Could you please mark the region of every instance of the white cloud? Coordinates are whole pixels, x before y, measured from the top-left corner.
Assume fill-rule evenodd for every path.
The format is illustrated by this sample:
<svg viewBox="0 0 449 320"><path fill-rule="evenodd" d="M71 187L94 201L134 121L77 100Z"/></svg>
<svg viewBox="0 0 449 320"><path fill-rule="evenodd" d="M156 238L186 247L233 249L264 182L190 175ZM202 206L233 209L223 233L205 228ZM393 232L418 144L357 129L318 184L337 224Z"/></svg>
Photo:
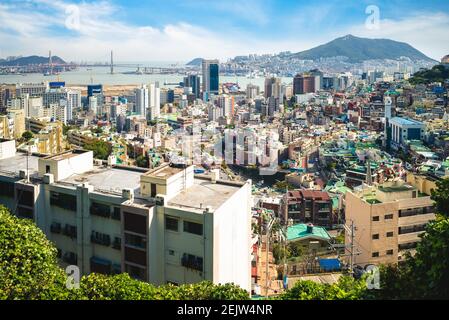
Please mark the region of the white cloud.
<svg viewBox="0 0 449 320"><path fill-rule="evenodd" d="M66 10L70 3L60 0L30 0L29 2L45 7L46 11L32 10L10 5L0 5L0 43L7 44L1 48L0 56L15 55L46 55L48 50L68 61L107 61L110 49L113 49L116 61L186 61L196 57L215 58L224 59L238 55L253 53L276 53L282 51L297 51L304 50L331 40L335 37L350 33L361 36L390 38L394 40L407 42L431 57L438 59L449 52L449 16L445 14L418 16L398 21L382 20L380 30L368 30L362 26L357 26L314 37L310 35L294 35L270 40L263 37L255 37L247 34L234 32L230 33L220 30L213 31L197 26L181 22L172 23L159 28L148 26L135 26L116 19L121 9L106 1L91 2L78 4L80 23L78 30L67 30L66 21L67 17ZM260 6L254 6L254 15L263 24L266 17ZM231 10L250 12L247 7L232 6ZM315 19L322 19L322 15L317 15ZM51 15L42 13L52 11Z"/></svg>
<svg viewBox="0 0 449 320"><path fill-rule="evenodd" d="M371 30L367 29L364 25L354 26L347 32L359 36L373 38L385 38L408 43L428 56L437 60L449 53L449 14L443 13L424 13L419 15L415 15L410 17L394 21L389 19L384 19L380 21L380 28Z"/></svg>

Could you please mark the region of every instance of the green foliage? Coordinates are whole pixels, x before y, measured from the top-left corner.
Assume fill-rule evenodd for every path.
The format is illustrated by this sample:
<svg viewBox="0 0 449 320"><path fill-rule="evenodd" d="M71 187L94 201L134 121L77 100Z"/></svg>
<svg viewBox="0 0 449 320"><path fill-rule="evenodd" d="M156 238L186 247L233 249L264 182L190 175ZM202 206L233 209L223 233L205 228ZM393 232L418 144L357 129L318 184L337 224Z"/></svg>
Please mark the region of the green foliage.
<svg viewBox="0 0 449 320"><path fill-rule="evenodd" d="M275 263L278 264L283 261L284 258L288 258L291 254L291 253L288 246L284 246L284 245L279 243L275 243L272 248L273 254L274 260L275 258Z"/></svg>
<svg viewBox="0 0 449 320"><path fill-rule="evenodd" d="M136 164L138 167L147 168L149 167L149 163L148 158L144 155L139 155L136 159Z"/></svg>
<svg viewBox="0 0 449 320"><path fill-rule="evenodd" d="M67 135L68 131L73 129L77 129L77 127L73 125L72 126L70 125L63 125L63 134L66 135Z"/></svg>
<svg viewBox="0 0 449 320"><path fill-rule="evenodd" d="M435 203L436 211L440 214L446 217L449 217L449 178L447 178L436 182L437 188L436 190L432 190L431 193L431 199L435 201Z"/></svg>
<svg viewBox="0 0 449 320"><path fill-rule="evenodd" d="M33 138L33 133L30 131L25 131L24 133L23 131L22 138L26 141L28 141Z"/></svg>
<svg viewBox="0 0 449 320"><path fill-rule="evenodd" d="M409 82L414 85L421 84L427 84L435 82L443 82L447 79L449 79L449 69L444 67L443 65L437 65L432 68L433 69L427 70L419 71L415 73L411 79L410 78Z"/></svg>
<svg viewBox="0 0 449 320"><path fill-rule="evenodd" d="M56 249L45 236L41 230L34 225L32 221L24 219L20 219L11 215L5 207L0 206L0 299L64 299L69 297L69 293L65 289L65 273L57 266Z"/></svg>
<svg viewBox="0 0 449 320"><path fill-rule="evenodd" d="M111 145L107 142L100 140L93 140L84 144L83 148L87 150L90 150L94 152L94 158L105 160L106 160L111 153L112 149Z"/></svg>
<svg viewBox="0 0 449 320"><path fill-rule="evenodd" d="M0 206L0 300L9 299L27 300L32 299L60 299L69 300L78 299L101 300L194 300L216 300L249 299L248 293L234 284L216 285L208 281L204 281L199 283L179 286L167 285L158 287L151 284L133 279L126 273L112 276L93 273L80 279L79 289L67 289L67 277L63 269L58 266L56 256L57 250L38 227L30 220L22 219L12 216L5 207Z"/></svg>
<svg viewBox="0 0 449 320"><path fill-rule="evenodd" d="M91 129L91 132L95 134L101 134L103 133L103 129L101 127L97 126L96 128Z"/></svg>
<svg viewBox="0 0 449 320"><path fill-rule="evenodd" d="M342 276L336 283L331 285L327 284L322 284L308 280L296 282L294 286L281 295L279 299L288 300L355 300L364 298L367 290L365 279L355 280L354 278L346 276Z"/></svg>
<svg viewBox="0 0 449 320"><path fill-rule="evenodd" d="M278 181L274 184L274 188L278 189L279 190L287 190L287 187L290 190L295 189L293 185L289 183L288 184L285 180L283 181Z"/></svg>

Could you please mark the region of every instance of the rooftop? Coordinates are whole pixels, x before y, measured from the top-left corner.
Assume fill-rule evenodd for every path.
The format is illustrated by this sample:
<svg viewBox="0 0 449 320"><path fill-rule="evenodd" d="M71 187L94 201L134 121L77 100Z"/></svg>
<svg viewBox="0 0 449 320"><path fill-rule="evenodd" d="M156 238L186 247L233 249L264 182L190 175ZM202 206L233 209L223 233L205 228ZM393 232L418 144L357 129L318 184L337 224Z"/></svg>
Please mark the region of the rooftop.
<svg viewBox="0 0 449 320"><path fill-rule="evenodd" d="M17 152L15 156L8 158L0 160L0 171L13 174L18 174L20 170L25 170L27 167L27 157L26 153ZM30 176L38 173L38 162L39 156L34 155L30 155L28 158L28 168L30 172Z"/></svg>
<svg viewBox="0 0 449 320"><path fill-rule="evenodd" d="M321 238L319 239L326 240L330 240L330 236L326 230L325 228L317 226L313 226L311 234L307 229L307 224L297 224L291 226L287 228L287 240L289 241L301 239L308 237Z"/></svg>
<svg viewBox="0 0 449 320"><path fill-rule="evenodd" d="M218 181L217 183L213 183L209 180L195 178L193 185L186 190L182 191L168 202L168 206L184 208L191 208L199 210L204 210L209 206L213 211L220 207L228 198L240 189L242 185L231 183L227 183Z"/></svg>
<svg viewBox="0 0 449 320"><path fill-rule="evenodd" d="M93 170L80 174L74 174L60 182L64 183L79 184L87 182L91 185L100 190L120 193L126 188L133 189L137 196L140 192L140 177L143 173L131 170L96 166Z"/></svg>
<svg viewBox="0 0 449 320"><path fill-rule="evenodd" d="M423 125L423 123L419 121L413 119L407 118L397 117L393 117L390 121L390 123L395 123L401 125Z"/></svg>
<svg viewBox="0 0 449 320"><path fill-rule="evenodd" d="M149 171L144 174L145 176L149 176L153 177L166 179L184 170L183 168L172 167L167 165L168 166L159 167Z"/></svg>

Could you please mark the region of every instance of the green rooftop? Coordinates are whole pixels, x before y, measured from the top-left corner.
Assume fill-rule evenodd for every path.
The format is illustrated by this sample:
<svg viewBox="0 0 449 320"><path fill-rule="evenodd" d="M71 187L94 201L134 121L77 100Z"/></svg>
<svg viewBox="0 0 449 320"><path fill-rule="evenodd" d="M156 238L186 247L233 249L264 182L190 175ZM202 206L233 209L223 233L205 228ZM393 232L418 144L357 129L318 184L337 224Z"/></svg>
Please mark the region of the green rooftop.
<svg viewBox="0 0 449 320"><path fill-rule="evenodd" d="M297 224L287 228L287 239L288 241L299 240L308 237L312 237L319 238L326 241L330 240L330 236L326 230L325 228L317 226L313 226L312 231L311 233L307 231L307 224Z"/></svg>

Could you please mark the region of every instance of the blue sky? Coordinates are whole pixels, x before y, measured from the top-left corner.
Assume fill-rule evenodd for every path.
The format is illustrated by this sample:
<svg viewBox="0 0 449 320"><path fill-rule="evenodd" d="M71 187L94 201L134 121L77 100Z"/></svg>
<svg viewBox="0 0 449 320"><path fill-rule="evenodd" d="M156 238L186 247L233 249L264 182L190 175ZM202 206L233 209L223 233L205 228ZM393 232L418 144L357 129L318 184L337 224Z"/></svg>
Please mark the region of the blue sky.
<svg viewBox="0 0 449 320"><path fill-rule="evenodd" d="M50 50L67 60L80 61L104 61L112 48L118 61L186 61L196 57L218 58L223 60L236 55L255 53L276 53L282 51L301 51L350 33L359 36L374 38L388 38L409 43L436 60L449 53L449 0L416 1L402 0L379 1L351 0L306 1L302 0L231 0L223 1L201 0L166 0L162 1L114 0L92 0L79 1L57 0L0 0L0 56L37 54L44 55ZM375 29L367 27L365 23L371 12L366 13L367 6L377 6L379 10L379 23Z"/></svg>

